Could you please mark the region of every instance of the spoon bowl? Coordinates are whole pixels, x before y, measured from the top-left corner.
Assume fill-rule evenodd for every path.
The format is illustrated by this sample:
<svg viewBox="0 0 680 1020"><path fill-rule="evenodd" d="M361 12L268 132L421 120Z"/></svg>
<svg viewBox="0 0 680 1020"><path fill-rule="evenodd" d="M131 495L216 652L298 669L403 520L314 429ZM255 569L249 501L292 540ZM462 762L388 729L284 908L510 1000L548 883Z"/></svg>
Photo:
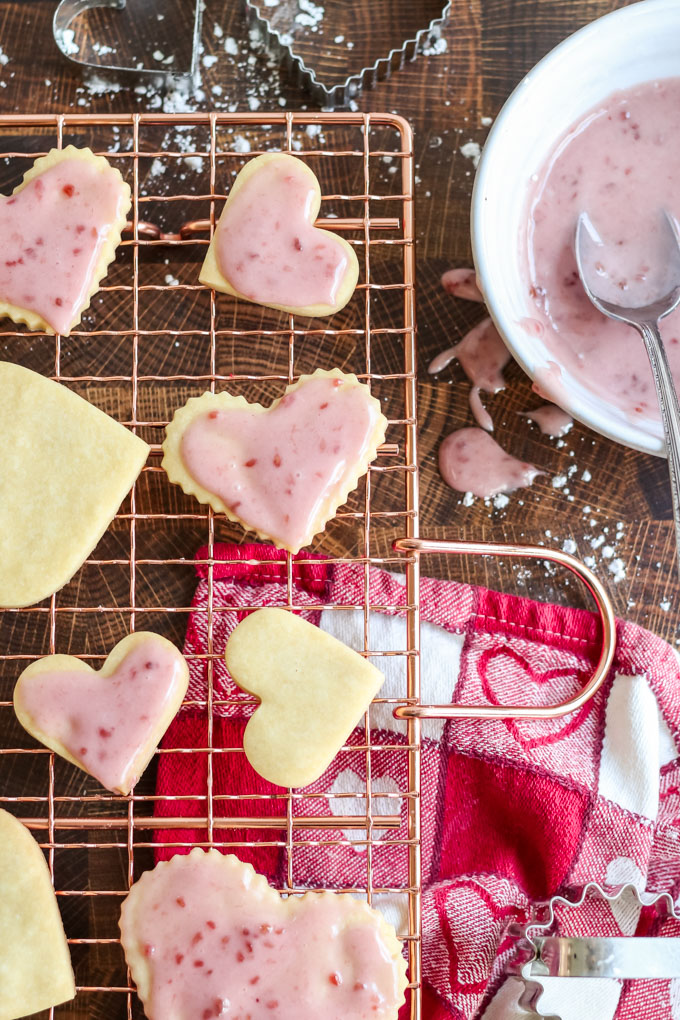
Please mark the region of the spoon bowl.
<svg viewBox="0 0 680 1020"><path fill-rule="evenodd" d="M579 275L586 294L594 306L605 316L630 325L639 332L645 345L652 369L663 425L671 485L678 563L680 569L680 404L659 327L659 321L672 312L680 302L680 234L676 220L667 212L662 216L656 239L658 243L654 266L645 267L645 272L622 276L619 267L621 254L612 250L601 238L587 212L582 212L578 219L575 236L575 254Z"/></svg>

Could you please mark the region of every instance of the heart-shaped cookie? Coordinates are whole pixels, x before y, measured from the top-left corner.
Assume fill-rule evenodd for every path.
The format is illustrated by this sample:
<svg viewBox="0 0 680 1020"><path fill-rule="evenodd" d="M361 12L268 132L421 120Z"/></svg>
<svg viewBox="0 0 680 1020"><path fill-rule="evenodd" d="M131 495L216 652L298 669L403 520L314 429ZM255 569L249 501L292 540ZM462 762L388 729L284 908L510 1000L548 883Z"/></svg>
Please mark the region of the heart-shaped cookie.
<svg viewBox="0 0 680 1020"><path fill-rule="evenodd" d="M13 1020L73 999L76 992L69 951L57 903L43 851L22 823L6 811L0 809L0 1020Z"/></svg>
<svg viewBox="0 0 680 1020"><path fill-rule="evenodd" d="M384 439L387 423L378 402L354 375L319 370L288 387L284 396L267 408L224 392L193 398L177 411L167 430L162 463L171 481L178 483L185 491L282 548L296 552L320 532L357 485Z"/></svg>
<svg viewBox="0 0 680 1020"><path fill-rule="evenodd" d="M321 202L321 190L315 174L302 160L286 154L268 153L249 161L237 176L217 225L199 276L200 282L219 291L262 305L296 314L315 317L331 315L346 305L355 290L359 270L357 257L351 245L342 237L314 226Z"/></svg>
<svg viewBox="0 0 680 1020"><path fill-rule="evenodd" d="M252 866L213 850L194 849L188 856L177 856L144 873L122 904L120 923L122 945L148 1020L213 1020L224 1017L281 1020L396 1020L406 985L405 963L394 930L376 910L348 895L312 892L283 899Z"/></svg>
<svg viewBox="0 0 680 1020"><path fill-rule="evenodd" d="M265 608L251 613L234 629L226 645L225 662L233 680L244 690L260 699L261 703L246 727L243 743L246 755L253 768L266 779L283 787L301 787L314 782L325 770L361 718L384 681L384 675L366 659L326 632L290 612L275 608Z"/></svg>
<svg viewBox="0 0 680 1020"><path fill-rule="evenodd" d="M0 313L32 329L67 335L78 322L90 302L115 255L131 204L130 189L117 169L112 168L104 157L94 155L90 150L69 146L62 150L54 149L36 161L10 197L0 196L0 235L3 239L3 251L0 260Z"/></svg>
<svg viewBox="0 0 680 1020"><path fill-rule="evenodd" d="M140 632L128 636L114 647L100 671L96 672L82 660L66 655L51 655L33 663L19 676L14 693L14 706L18 719L27 731L46 746L93 776L105 787L115 793L128 794L144 771L165 731L179 708L188 686L188 667L182 654L165 638L149 632Z"/></svg>
<svg viewBox="0 0 680 1020"><path fill-rule="evenodd" d="M144 465L150 449L144 441L70 390L22 367L0 361L0 565L0 607L19 607L35 603L55 592L70 580L100 539Z"/></svg>

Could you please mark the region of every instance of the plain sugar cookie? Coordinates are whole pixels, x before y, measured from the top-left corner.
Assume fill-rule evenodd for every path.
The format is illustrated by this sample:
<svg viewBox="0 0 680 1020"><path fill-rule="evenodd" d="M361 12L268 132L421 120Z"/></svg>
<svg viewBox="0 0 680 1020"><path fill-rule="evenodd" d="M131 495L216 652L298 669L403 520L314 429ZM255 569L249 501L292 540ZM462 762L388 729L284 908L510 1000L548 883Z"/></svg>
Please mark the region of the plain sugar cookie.
<svg viewBox="0 0 680 1020"><path fill-rule="evenodd" d="M244 735L244 750L251 765L265 779L284 787L308 786L323 773L361 718L384 681L384 675L366 659L324 631L290 612L275 608L265 608L251 613L234 629L226 644L225 661L232 679L244 690L260 699L261 703L248 723Z"/></svg>
<svg viewBox="0 0 680 1020"><path fill-rule="evenodd" d="M0 577L0 608L13 608L34 604L58 590L71 579L101 538L146 461L150 447L137 436L67 388L22 367L0 361Z"/></svg>
<svg viewBox="0 0 680 1020"><path fill-rule="evenodd" d="M69 951L57 903L43 851L22 823L12 815L0 808L0 1020L15 1020L73 999L76 992Z"/></svg>

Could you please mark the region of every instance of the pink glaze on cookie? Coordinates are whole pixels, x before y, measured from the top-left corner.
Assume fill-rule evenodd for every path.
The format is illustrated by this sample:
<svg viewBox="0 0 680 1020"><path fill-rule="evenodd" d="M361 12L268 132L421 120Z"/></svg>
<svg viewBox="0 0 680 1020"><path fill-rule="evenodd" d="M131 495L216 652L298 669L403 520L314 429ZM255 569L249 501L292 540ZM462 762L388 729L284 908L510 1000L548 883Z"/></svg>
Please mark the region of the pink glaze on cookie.
<svg viewBox="0 0 680 1020"><path fill-rule="evenodd" d="M478 428L465 428L452 433L443 441L439 449L439 468L444 481L457 491L470 492L477 497L491 497L501 493L511 492L520 487L530 486L535 478L542 473L539 469L508 454L484 431Z"/></svg>
<svg viewBox="0 0 680 1020"><path fill-rule="evenodd" d="M106 788L112 790L129 789L137 779L133 772L135 758L148 742L161 716L182 682L183 662L181 655L163 643L149 640L135 646L112 674L105 676L83 671L38 671L22 679L21 700L22 708L30 717L35 729L58 740L77 761Z"/></svg>
<svg viewBox="0 0 680 1020"><path fill-rule="evenodd" d="M84 159L65 159L33 179L19 191L8 198L0 197L0 236L4 239L0 259L0 300L37 313L58 333L68 332L92 286L94 272L113 223L118 219L125 197L119 176L113 171L104 173Z"/></svg>
<svg viewBox="0 0 680 1020"><path fill-rule="evenodd" d="M256 1020L364 1020L395 1016L401 1001L397 969L375 925L356 920L356 902L333 894L309 895L289 911L278 897L262 897L250 889L255 875L250 870L228 869L218 856L193 854L160 866L135 888L134 918L125 917L129 904L124 904L121 925L124 946L128 951L132 936L138 952L146 958L150 971L150 987L143 1006L150 1020L210 1020L251 1017Z"/></svg>
<svg viewBox="0 0 680 1020"><path fill-rule="evenodd" d="M204 488L215 495L249 527L266 535L292 549L298 549L307 541L310 529L331 495L341 492L352 467L366 457L380 412L364 386L344 385L338 377L312 377L298 388L284 396L274 408L264 413L242 408L209 411L191 423L182 437L181 455L188 472Z"/></svg>
<svg viewBox="0 0 680 1020"><path fill-rule="evenodd" d="M304 166L287 161L268 163L251 176L232 198L216 230L216 255L219 268L226 280L241 294L254 302L300 308L317 305L335 305L339 289L348 269L349 261L345 248L328 232L315 228L308 219L315 192Z"/></svg>

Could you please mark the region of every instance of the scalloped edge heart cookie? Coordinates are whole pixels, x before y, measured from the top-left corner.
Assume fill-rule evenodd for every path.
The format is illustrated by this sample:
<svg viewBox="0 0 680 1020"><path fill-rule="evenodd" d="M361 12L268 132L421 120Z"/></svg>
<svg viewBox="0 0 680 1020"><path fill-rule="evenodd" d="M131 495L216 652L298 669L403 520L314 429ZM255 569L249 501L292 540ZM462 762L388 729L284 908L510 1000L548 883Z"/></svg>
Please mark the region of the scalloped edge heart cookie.
<svg viewBox="0 0 680 1020"><path fill-rule="evenodd" d="M322 531L358 484L377 454L379 446L383 443L388 422L382 413L379 401L371 395L367 386L359 381L356 376L336 369L329 371L318 369L313 374L301 376L297 382L287 387L285 393L268 407L255 403L250 403L241 395L235 396L226 392L215 394L209 392L190 400L175 412L174 418L167 427L163 446L164 456L162 464L171 482L178 483L186 494L195 496L200 502L211 506L262 539L273 541L276 546L296 553ZM185 434L197 419L209 415L213 417L231 411L248 411L255 415L272 413L283 402L312 382L320 379L338 380L333 392L337 399L342 399L350 389L359 389L369 408L373 426L364 437L362 450L356 461L347 463L341 477L333 482L320 503L317 512L309 522L299 541L282 534L274 534L256 526L250 521L236 513L233 505L229 507L220 496L193 477L183 458L182 447ZM319 442L325 441L323 424L319 423ZM253 463L252 471L255 476L259 468L249 459L244 466ZM271 492L271 503L277 500L276 492ZM232 437L236 448L238 437Z"/></svg>
<svg viewBox="0 0 680 1020"><path fill-rule="evenodd" d="M101 245L95 265L91 270L89 287L68 328L60 334L68 337L70 332L80 321L83 313L89 306L116 255L116 250L121 241L121 233L125 226L132 201L130 188L118 170L110 165L104 156L97 156L87 147L80 149L70 145L63 149L52 149L44 156L38 158L24 176L22 181L14 190L11 196L0 196L0 202L7 201L18 194L30 183L61 163L72 161L88 162L99 175L113 175L120 190L117 213L110 225ZM45 318L35 311L17 305L9 301L0 299L0 316L6 316L16 323L26 324L31 330L42 330L52 335L58 332ZM49 219L47 209L45 215Z"/></svg>
<svg viewBox="0 0 680 1020"><path fill-rule="evenodd" d="M394 929L377 909L347 894L316 890L283 899L250 864L214 849L195 848L187 855L177 855L142 874L123 902L119 924L123 949L147 1017L151 1020L195 1020L222 1016L224 1008L231 1006L228 983L224 987L211 966L213 955L223 971L231 967L234 992L242 1008L249 993L252 997L253 1020L269 1016L324 1017L357 1020L370 1014L380 1020L396 1020L407 987L406 964ZM302 970L305 1003L293 1002L282 982L285 975L294 984ZM358 998L357 1010L338 1008L354 995ZM276 1005L267 1005L268 993L276 995ZM325 939L317 938L315 927L328 934ZM377 958L380 973L369 973ZM375 996L383 1005L366 1005ZM276 939L287 938L287 945L277 945ZM273 967L275 977L263 972ZM174 985L168 996L167 983ZM359 934L352 944L352 932Z"/></svg>
<svg viewBox="0 0 680 1020"><path fill-rule="evenodd" d="M322 228L313 228L328 238L332 238L343 251L347 259L347 265L342 280L338 286L333 304L321 302L300 306L276 303L243 294L230 281L222 270L219 260L220 235L235 207L238 197L261 171L275 163L280 163L307 179L312 197L304 212L304 218L311 226L316 221L321 203L321 188L316 175L303 161L294 156L282 153L265 153L249 161L237 175L217 224L199 275L199 281L206 286L246 301L293 314L311 317L327 317L340 310L348 303L356 288L359 272L359 264L355 251L345 238Z"/></svg>

